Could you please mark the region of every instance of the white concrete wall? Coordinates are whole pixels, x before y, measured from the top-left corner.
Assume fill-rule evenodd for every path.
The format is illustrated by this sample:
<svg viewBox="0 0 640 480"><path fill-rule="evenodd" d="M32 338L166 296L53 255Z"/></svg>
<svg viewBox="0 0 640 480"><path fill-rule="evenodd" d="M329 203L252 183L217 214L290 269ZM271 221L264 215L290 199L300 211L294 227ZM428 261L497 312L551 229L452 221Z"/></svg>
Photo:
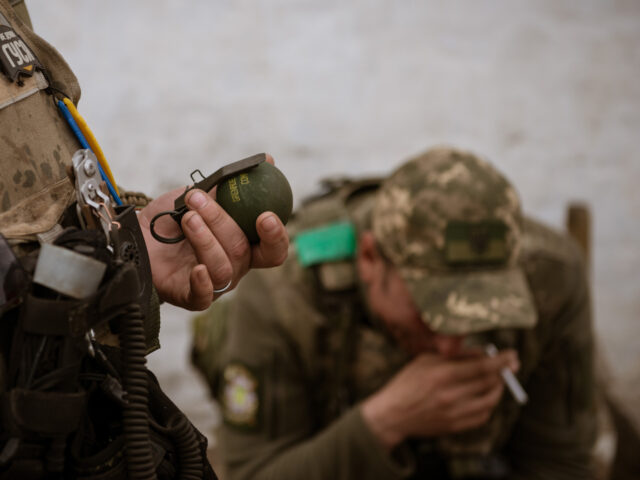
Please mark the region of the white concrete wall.
<svg viewBox="0 0 640 480"><path fill-rule="evenodd" d="M518 186L527 212L561 227L567 202L577 199L589 203L595 219L593 276L597 330L620 381L640 383L639 319L640 155L640 3L634 0L576 0L406 1L180 0L28 0L35 29L57 46L75 70L84 89L79 108L98 137L119 183L154 194L187 181L195 167L209 173L223 164L260 151L269 151L290 179L297 199L311 192L318 179L327 175L387 172L405 158L439 142L472 149L493 161ZM166 307L162 339L165 349L151 356L151 362L167 389L206 431L212 420L203 389L192 387L186 371L188 313Z"/></svg>

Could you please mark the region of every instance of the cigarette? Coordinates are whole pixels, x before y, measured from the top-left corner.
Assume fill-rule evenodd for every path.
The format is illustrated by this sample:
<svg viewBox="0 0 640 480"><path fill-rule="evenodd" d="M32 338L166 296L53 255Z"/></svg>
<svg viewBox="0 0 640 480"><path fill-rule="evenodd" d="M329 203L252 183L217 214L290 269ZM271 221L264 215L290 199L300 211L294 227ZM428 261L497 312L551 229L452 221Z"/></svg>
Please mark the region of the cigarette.
<svg viewBox="0 0 640 480"><path fill-rule="evenodd" d="M528 395L523 388L511 370L506 367L501 369L500 373L507 387L518 404L523 405L527 403L528 399ZM494 357L498 354L498 350L495 345L490 343L485 346L485 353L490 357Z"/></svg>

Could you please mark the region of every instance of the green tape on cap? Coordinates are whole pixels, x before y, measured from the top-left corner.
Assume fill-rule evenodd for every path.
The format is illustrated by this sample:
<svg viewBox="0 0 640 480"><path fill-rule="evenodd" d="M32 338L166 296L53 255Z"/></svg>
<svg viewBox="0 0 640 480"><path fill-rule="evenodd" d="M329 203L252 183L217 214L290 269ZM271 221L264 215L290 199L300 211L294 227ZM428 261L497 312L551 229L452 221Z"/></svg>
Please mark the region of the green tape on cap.
<svg viewBox="0 0 640 480"><path fill-rule="evenodd" d="M293 241L300 264L304 267L312 266L316 264L354 258L356 250L356 234L354 226L348 222L341 222L302 232L295 237Z"/></svg>

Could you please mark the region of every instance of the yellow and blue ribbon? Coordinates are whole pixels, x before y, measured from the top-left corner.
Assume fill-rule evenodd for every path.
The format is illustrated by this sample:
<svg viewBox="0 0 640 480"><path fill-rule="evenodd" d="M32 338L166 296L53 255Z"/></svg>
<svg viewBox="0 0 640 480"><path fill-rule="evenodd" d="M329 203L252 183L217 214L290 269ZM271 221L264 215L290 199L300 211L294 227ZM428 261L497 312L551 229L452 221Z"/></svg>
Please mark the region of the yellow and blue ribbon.
<svg viewBox="0 0 640 480"><path fill-rule="evenodd" d="M122 205L117 186L103 152L88 125L84 119L79 113L69 98L65 98L62 100L58 100L57 105L63 116L82 147L85 149L89 149L95 154L98 161L98 167L100 174L117 205Z"/></svg>

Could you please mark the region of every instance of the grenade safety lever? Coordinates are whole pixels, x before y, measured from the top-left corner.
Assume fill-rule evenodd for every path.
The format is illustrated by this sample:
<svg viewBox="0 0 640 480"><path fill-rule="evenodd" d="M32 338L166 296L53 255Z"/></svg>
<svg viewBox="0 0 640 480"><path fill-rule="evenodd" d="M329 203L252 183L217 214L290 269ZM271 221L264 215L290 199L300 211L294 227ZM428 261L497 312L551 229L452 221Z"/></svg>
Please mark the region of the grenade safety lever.
<svg viewBox="0 0 640 480"><path fill-rule="evenodd" d="M182 232L177 237L164 237L156 232L155 227L155 222L161 217L169 214L181 229L181 219L188 211L185 201L186 194L193 189L199 189L208 192L221 182L240 173L247 171L257 166L266 160L266 154L260 153L232 163L222 167L206 178L198 169L191 173L191 178L195 183L191 186L186 188L185 192L175 199L174 206L174 210L160 212L153 217L150 223L150 230L153 237L160 242L168 244L178 243L186 237ZM193 176L197 173L201 175L202 180L196 182Z"/></svg>

